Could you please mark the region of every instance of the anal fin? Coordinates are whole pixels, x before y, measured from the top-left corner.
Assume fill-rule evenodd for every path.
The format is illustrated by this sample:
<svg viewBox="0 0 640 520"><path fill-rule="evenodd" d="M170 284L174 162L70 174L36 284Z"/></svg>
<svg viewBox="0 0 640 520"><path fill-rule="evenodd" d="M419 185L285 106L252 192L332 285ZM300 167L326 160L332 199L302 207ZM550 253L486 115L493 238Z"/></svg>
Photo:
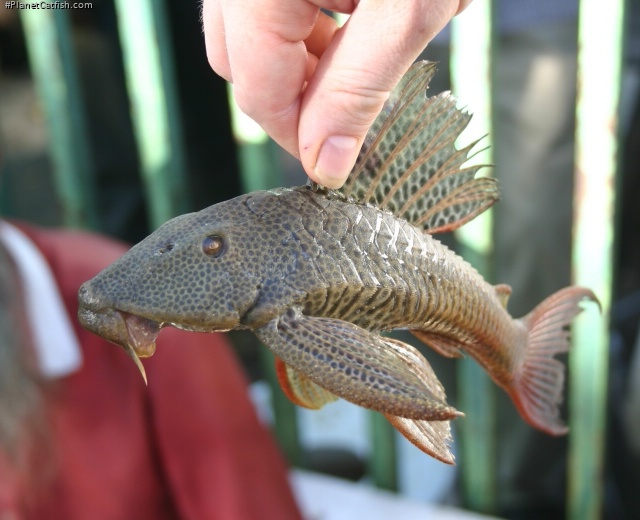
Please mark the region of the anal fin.
<svg viewBox="0 0 640 520"><path fill-rule="evenodd" d="M459 343L445 336L436 333L432 333L420 330L411 329L410 332L421 341L443 356L449 358L460 358L464 356Z"/></svg>

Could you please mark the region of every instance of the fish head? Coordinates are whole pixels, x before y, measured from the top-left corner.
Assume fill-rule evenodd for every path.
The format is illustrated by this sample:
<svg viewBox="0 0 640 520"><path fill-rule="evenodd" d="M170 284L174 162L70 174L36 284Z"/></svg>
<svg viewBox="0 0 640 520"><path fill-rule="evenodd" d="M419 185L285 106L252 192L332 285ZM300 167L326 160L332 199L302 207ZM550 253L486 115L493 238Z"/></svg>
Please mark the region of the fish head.
<svg viewBox="0 0 640 520"><path fill-rule="evenodd" d="M233 199L198 212L179 216L169 221L92 279L84 283L79 291L79 321L85 328L123 347L141 368L138 357L149 357L154 353L156 339L162 327L167 325L188 330L206 332L229 330L239 326L241 318L260 296L260 265L264 258L260 251L260 241L255 239L254 227L250 221L252 215L240 201Z"/></svg>

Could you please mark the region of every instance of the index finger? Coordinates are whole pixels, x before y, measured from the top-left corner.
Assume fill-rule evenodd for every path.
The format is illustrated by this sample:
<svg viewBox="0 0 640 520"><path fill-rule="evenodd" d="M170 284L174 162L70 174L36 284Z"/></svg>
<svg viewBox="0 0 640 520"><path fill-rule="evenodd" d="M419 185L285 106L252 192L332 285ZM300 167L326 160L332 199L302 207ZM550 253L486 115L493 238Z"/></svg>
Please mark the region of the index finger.
<svg viewBox="0 0 640 520"><path fill-rule="evenodd" d="M226 31L225 36L230 73L233 79L234 95L240 109L259 123L269 135L291 153L297 154L297 126L299 117L300 95L307 75L308 57L304 41L312 31L320 9L305 0L253 0L249 10L245 2L234 0L221 0L221 8Z"/></svg>

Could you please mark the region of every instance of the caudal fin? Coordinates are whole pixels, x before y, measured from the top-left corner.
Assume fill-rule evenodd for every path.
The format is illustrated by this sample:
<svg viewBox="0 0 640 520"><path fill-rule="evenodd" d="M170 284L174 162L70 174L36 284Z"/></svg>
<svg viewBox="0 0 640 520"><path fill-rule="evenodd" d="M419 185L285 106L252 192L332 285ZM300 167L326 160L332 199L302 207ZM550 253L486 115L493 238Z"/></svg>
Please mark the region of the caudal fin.
<svg viewBox="0 0 640 520"><path fill-rule="evenodd" d="M560 418L559 407L562 401L565 367L562 362L553 357L557 354L569 351L569 333L566 328L574 317L581 312L580 302L587 300L599 302L591 290L580 287L567 287L551 295L536 307L532 312L520 319L528 331L527 343L521 364L514 375L514 381L507 390L523 418L534 427L553 435L564 435L569 430Z"/></svg>

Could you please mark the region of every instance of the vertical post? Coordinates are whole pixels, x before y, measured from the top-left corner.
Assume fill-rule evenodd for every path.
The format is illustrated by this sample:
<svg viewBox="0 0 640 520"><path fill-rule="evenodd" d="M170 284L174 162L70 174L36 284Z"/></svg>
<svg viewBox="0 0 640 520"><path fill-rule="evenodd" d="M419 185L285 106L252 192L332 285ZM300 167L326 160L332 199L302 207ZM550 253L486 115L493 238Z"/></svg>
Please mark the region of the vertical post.
<svg viewBox="0 0 640 520"><path fill-rule="evenodd" d="M231 115L232 131L237 144L241 178L244 191L249 192L274 188L282 185L282 175L278 168L275 153L275 145L258 124L241 111L237 105L233 96L232 87L229 83L227 92Z"/></svg>
<svg viewBox="0 0 640 520"><path fill-rule="evenodd" d="M139 0L135 2L124 0L115 0L126 78L144 182L147 192L151 223L156 227L175 215L188 211L189 207L185 175L185 163L174 70L165 6L163 0Z"/></svg>
<svg viewBox="0 0 640 520"><path fill-rule="evenodd" d="M609 338L608 334L612 279L612 253L614 233L614 194L618 140L617 130L624 10L624 0L615 0L606 4L593 0L582 0L580 4L579 35L577 122L576 145L574 242L573 247L573 270L575 283L591 287L600 299L603 318L583 315L575 323L573 331L574 348L570 356L570 430L568 504L568 519L587 520L600 518L603 499L603 470Z"/></svg>
<svg viewBox="0 0 640 520"><path fill-rule="evenodd" d="M68 11L47 9L20 9L20 16L24 29L32 74L45 112L56 185L63 213L64 224L71 227L97 228L99 221L94 200L94 171L87 131L86 117L83 108L83 100L75 65Z"/></svg>
<svg viewBox="0 0 640 520"><path fill-rule="evenodd" d="M459 384L460 408L467 412L465 419L459 423L462 439L462 461L461 466L464 504L475 510L489 512L495 508L495 407L494 387L488 377L477 364L469 358L460 360L458 376ZM491 97L492 73L492 1L474 2L461 14L452 23L451 63L452 79L455 94L475 113L468 128L462 136L465 145L479 135L488 135L482 142L483 147L491 146L492 124L492 101ZM474 265L485 278L491 279L492 229L492 218L489 210L458 230L457 237L463 247L462 255ZM473 158L475 164L492 164L491 147Z"/></svg>
<svg viewBox="0 0 640 520"><path fill-rule="evenodd" d="M294 404L284 395L279 386L274 361L274 357L270 351L265 347L261 345L260 356L260 360L265 377L271 389L271 401L274 419L274 433L283 452L287 460L290 465L299 466L302 464L302 457L301 448L299 440L299 433L296 408Z"/></svg>
<svg viewBox="0 0 640 520"><path fill-rule="evenodd" d="M369 472L374 483L378 488L396 491L398 484L397 477L398 471L397 467L396 446L396 431L388 421L382 414L370 411L368 414L370 420L372 453L370 457Z"/></svg>

